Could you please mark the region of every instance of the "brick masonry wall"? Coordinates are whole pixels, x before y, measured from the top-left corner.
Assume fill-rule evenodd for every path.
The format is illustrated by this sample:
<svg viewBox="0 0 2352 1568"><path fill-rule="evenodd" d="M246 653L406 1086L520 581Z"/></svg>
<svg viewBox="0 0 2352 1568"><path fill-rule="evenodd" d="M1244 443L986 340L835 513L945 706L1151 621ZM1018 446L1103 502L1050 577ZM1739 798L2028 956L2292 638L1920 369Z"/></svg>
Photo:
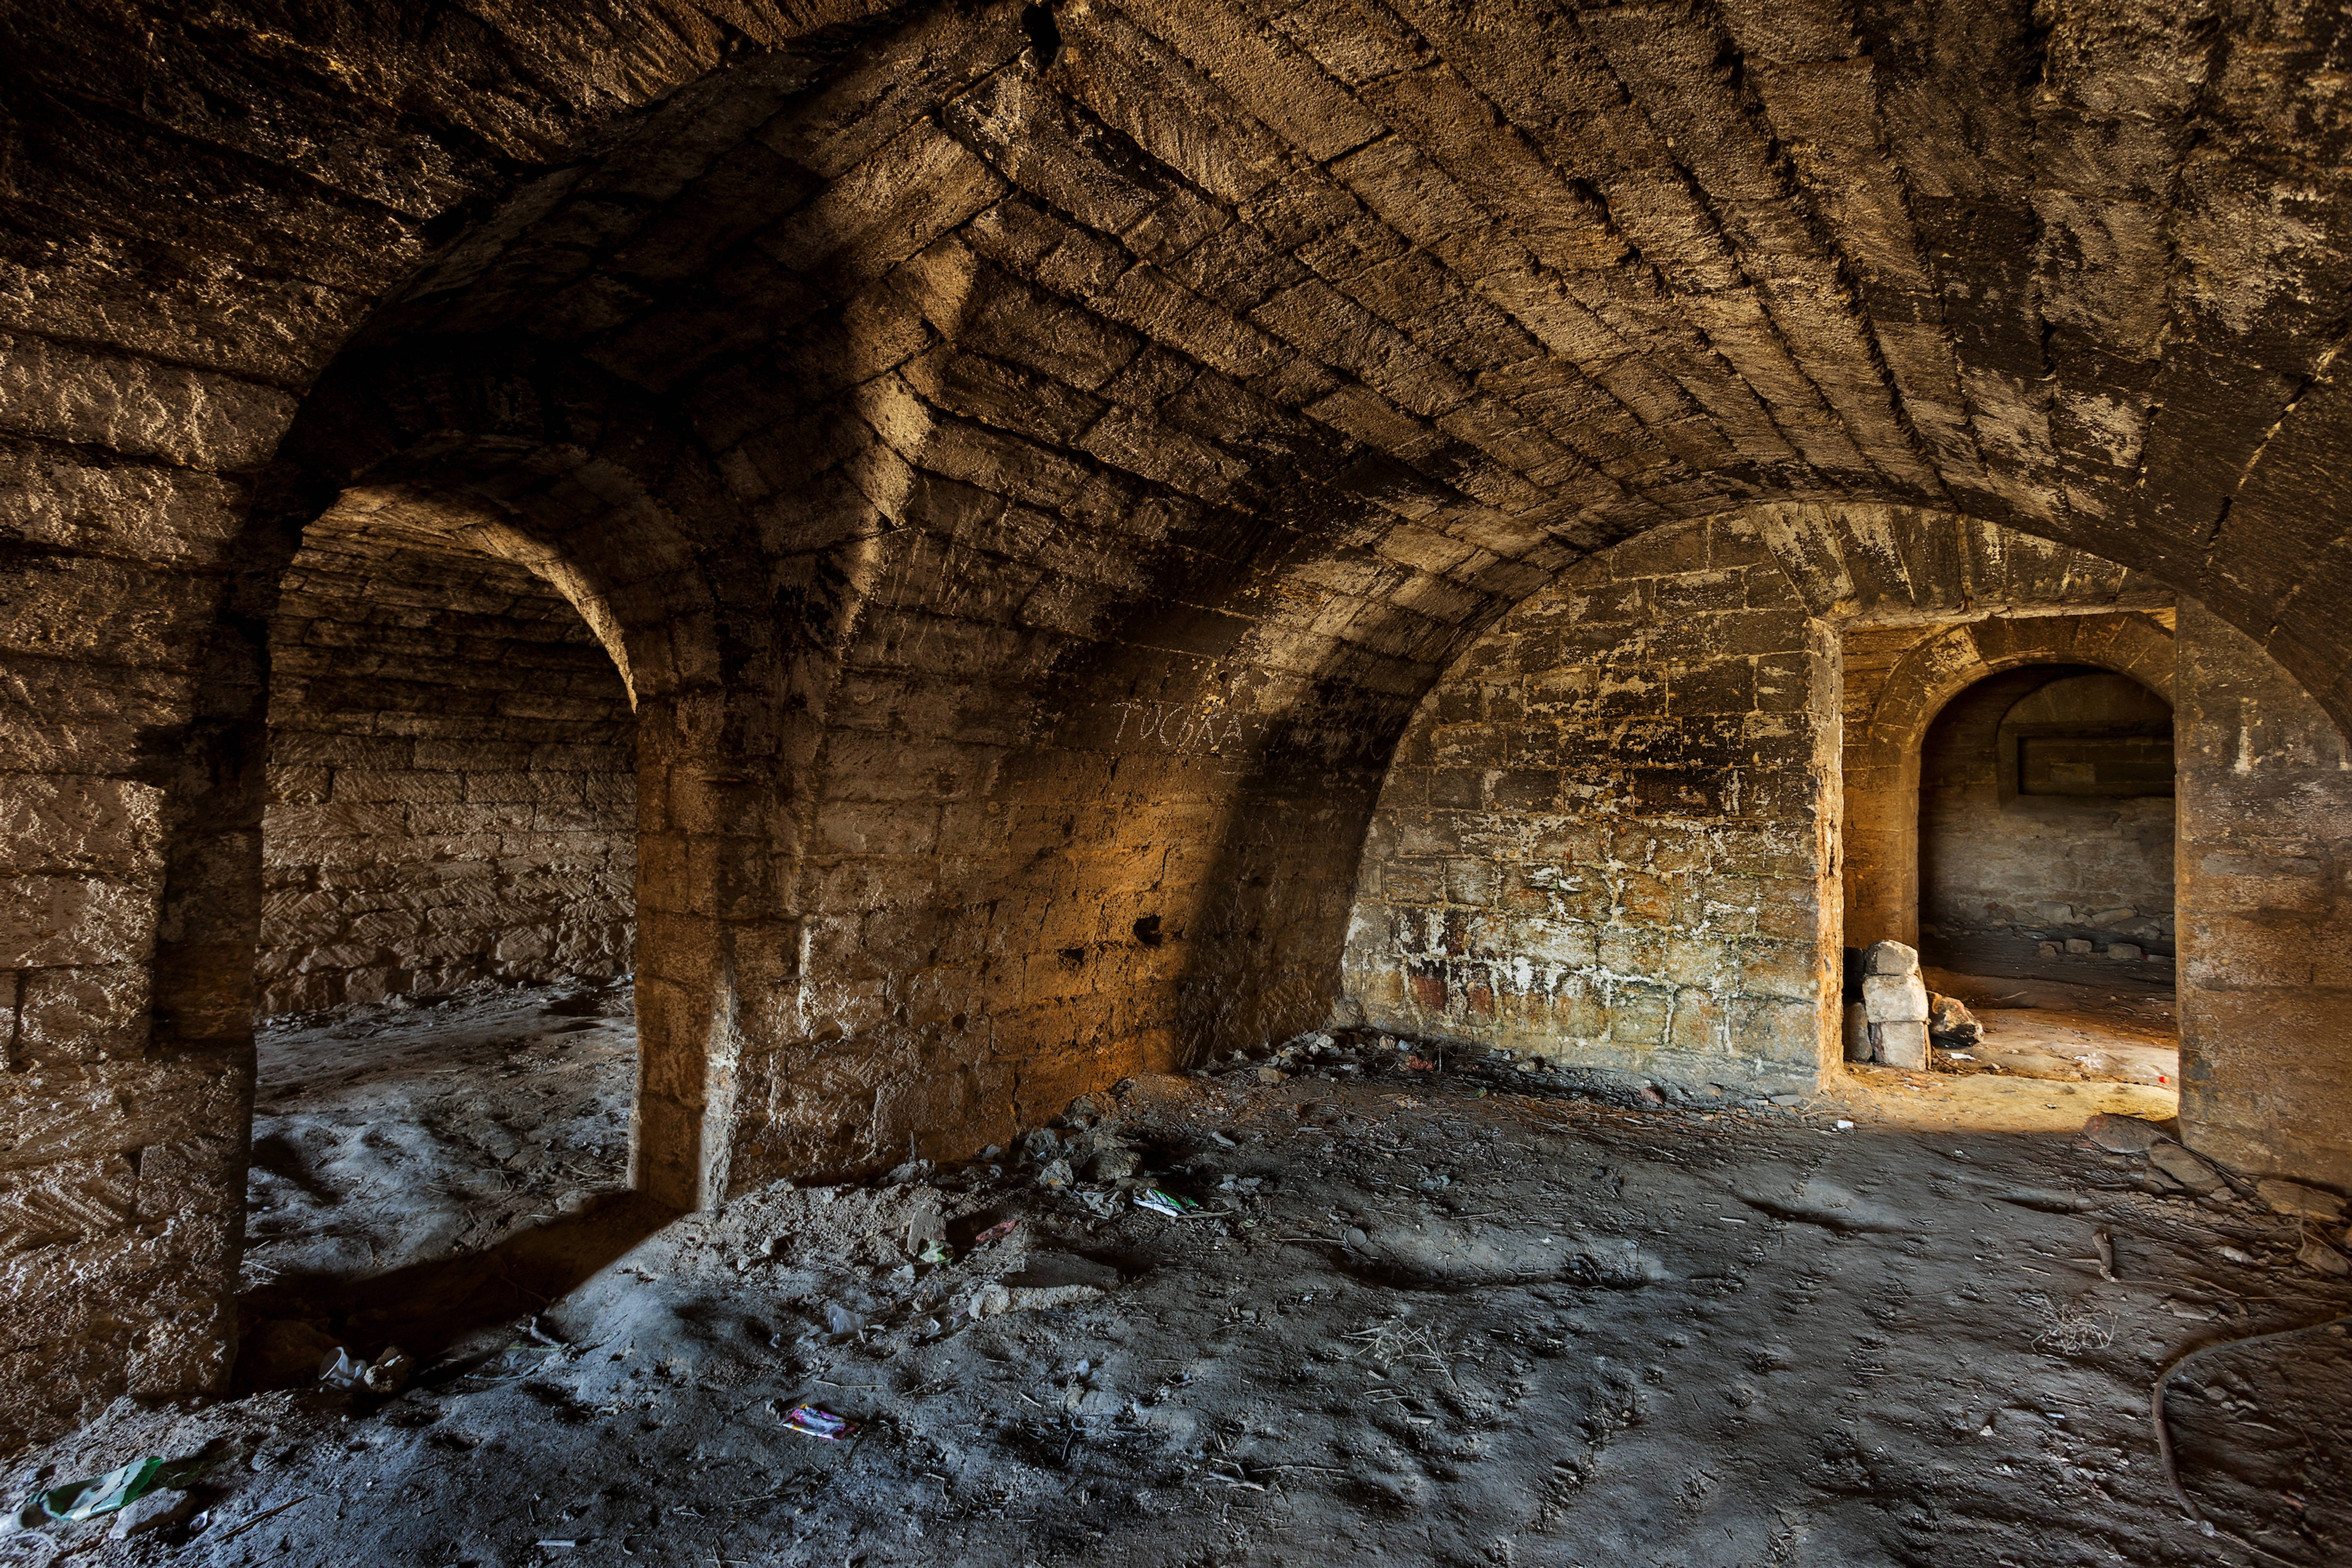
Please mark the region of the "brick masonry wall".
<svg viewBox="0 0 2352 1568"><path fill-rule="evenodd" d="M2259 646L2200 606L2182 605L2179 687L2181 1115L2186 1142L2248 1172L2294 1176L2352 1187L2352 749L2331 719Z"/></svg>
<svg viewBox="0 0 2352 1568"><path fill-rule="evenodd" d="M1829 837L1837 812L1835 658L1827 625L1809 613L1750 525L1731 520L1670 528L1596 556L1513 612L1445 674L1409 727L1370 828L1344 967L1349 993L1367 1021L1399 1031L1460 1040L1720 1090L1811 1088L1826 1069L1836 992L1835 894Z"/></svg>
<svg viewBox="0 0 2352 1568"><path fill-rule="evenodd" d="M612 660L565 599L520 565L456 549L428 534L329 517L312 527L289 573L271 632L272 690L260 953L260 1009L265 1015L404 994L443 993L480 978L516 981L625 973L631 963L635 848L634 715Z"/></svg>

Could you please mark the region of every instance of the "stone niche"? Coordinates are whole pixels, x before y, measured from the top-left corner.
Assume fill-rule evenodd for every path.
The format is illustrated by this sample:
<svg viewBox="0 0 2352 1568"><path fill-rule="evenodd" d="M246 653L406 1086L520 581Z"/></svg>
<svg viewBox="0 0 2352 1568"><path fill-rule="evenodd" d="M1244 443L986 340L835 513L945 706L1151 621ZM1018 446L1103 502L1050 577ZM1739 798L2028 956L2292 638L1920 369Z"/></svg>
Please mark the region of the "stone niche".
<svg viewBox="0 0 2352 1568"><path fill-rule="evenodd" d="M257 970L265 1016L403 994L441 994L478 980L525 981L619 975L630 967L635 860L634 714L619 672L571 603L520 565L467 551L442 537L377 522L362 526L330 516L312 526L289 573L271 632L270 743L263 848L265 888Z"/></svg>

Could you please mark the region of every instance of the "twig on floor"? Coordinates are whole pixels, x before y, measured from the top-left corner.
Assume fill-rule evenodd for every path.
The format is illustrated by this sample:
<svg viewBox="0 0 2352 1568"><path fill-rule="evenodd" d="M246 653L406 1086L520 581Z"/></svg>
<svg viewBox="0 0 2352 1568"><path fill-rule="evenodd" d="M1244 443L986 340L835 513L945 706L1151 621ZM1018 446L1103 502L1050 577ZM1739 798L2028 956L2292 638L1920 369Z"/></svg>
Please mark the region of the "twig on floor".
<svg viewBox="0 0 2352 1568"><path fill-rule="evenodd" d="M218 1538L219 1543L224 1543L267 1520L311 1500L311 1496L306 1495L266 1511L238 1523Z"/></svg>

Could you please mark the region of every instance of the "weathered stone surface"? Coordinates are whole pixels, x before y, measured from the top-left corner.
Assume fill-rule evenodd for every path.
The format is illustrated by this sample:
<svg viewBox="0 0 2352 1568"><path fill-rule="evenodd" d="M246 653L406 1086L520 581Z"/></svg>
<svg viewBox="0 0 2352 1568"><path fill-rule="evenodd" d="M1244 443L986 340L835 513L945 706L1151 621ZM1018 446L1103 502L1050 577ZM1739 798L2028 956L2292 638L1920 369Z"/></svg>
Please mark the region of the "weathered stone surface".
<svg viewBox="0 0 2352 1568"><path fill-rule="evenodd" d="M1920 971L1919 957L1916 949L1898 941L1887 939L1873 943L1864 952L1864 966L1865 976L1876 977L1916 977Z"/></svg>
<svg viewBox="0 0 2352 1568"><path fill-rule="evenodd" d="M2098 1113L2087 1119L2083 1129L2084 1136L2099 1148L2119 1154L2146 1155L2154 1144L2167 1136L2163 1130L2145 1119L2116 1113Z"/></svg>
<svg viewBox="0 0 2352 1568"><path fill-rule="evenodd" d="M1906 1023L1925 1024L1930 1017L1927 992L1916 972L1906 975L1871 974L1864 977L1863 984L1865 1009L1873 1024Z"/></svg>
<svg viewBox="0 0 2352 1568"><path fill-rule="evenodd" d="M1906 1070L1923 1070L1929 1065L1929 1034L1925 1021L1902 1021L1873 1022L1870 1026L1874 1060L1883 1065Z"/></svg>
<svg viewBox="0 0 2352 1568"><path fill-rule="evenodd" d="M1599 551L1652 556L1547 611L1580 646L1487 683L1576 750L1488 748L1461 716L1416 731L1393 820L1405 964L1363 978L1367 1006L1747 1080L1810 1081L1835 1053L1832 625L2016 609L2152 609L2178 591L2256 634L2324 714L2349 715L2345 397L2330 358L2347 280L2322 11L2228 15L2147 72L2137 19L1958 5L1933 23L1870 0L1830 21L1654 6L1503 16L1414 4L1360 25L1139 0L1071 16L1062 60L1033 57L1017 5L472 11L446 28L379 0L338 8L331 52L235 0L195 22L135 11L21 6L5 24L15 87L0 383L0 771L104 784L70 810L10 817L47 843L0 866L0 961L64 1069L5 1110L0 1139L30 1162L234 1142L264 899L264 801L402 828L433 865L584 876L619 793L510 779L594 769L425 757L452 715L498 729L604 723L612 676L547 664L492 698L394 631L433 610L373 588L382 633L320 647L321 668L422 695L266 776L271 606L303 527L341 497L465 512L471 543L559 588L637 700L643 1184L674 1201L709 1201L767 1175L897 1163L910 1137L970 1147L1109 1081L1313 1025L1335 1000L1360 836L1415 704L1499 615ZM2209 845L2217 911L2192 935L2195 1115L2257 1141L2342 1101L2341 1057L2264 1026L2340 982L2334 831ZM342 894L391 885L370 834L311 832L267 985L340 970L343 991L549 953L522 910L577 899L552 956L610 963L618 919L604 888L348 910ZM235 1230L215 1218L130 1261L102 1236L56 1244L58 1296L170 1320L138 1353L140 1387L204 1386ZM6 1421L41 1426L130 1384L128 1334L11 1338ZM113 1099L131 991L21 977L147 968L148 1054L187 1067ZM2336 1170L2332 1134L2295 1131L2272 1166ZM1748 511L1695 569L1680 525ZM236 1176L195 1164L182 1179L225 1215ZM1518 844L1481 841L1478 816L1554 824Z"/></svg>
<svg viewBox="0 0 2352 1568"><path fill-rule="evenodd" d="M2345 1021L2352 1011L2352 761L2342 732L2262 649L2200 604L2182 606L2179 702L2181 1124L2185 1141L2246 1173L2352 1186L2352 1126L2326 1108L2352 1102L2352 1053L2347 1053Z"/></svg>
<svg viewBox="0 0 2352 1568"><path fill-rule="evenodd" d="M2280 1178L2263 1178L2255 1182L2256 1195L2275 1212L2329 1222L2342 1219L2346 1209L2346 1201L2340 1195Z"/></svg>
<svg viewBox="0 0 2352 1568"><path fill-rule="evenodd" d="M1795 607L1757 612L1780 574L1723 528L1687 527L1602 554L1513 612L1431 693L1400 748L1369 838L1346 964L1349 991L1373 1022L1700 1084L1745 1084L1759 1075L1811 1083L1839 1053L1822 892L1821 748L1829 742L1822 629Z"/></svg>
<svg viewBox="0 0 2352 1568"><path fill-rule="evenodd" d="M476 553L450 536L336 513L312 526L286 575L272 630L269 802L263 818L264 898L257 963L265 1014L456 989L475 981L613 976L630 966L635 858L635 714L607 652L559 591L519 565ZM554 683L581 693L579 709L557 716L520 712L512 697Z"/></svg>
<svg viewBox="0 0 2352 1568"><path fill-rule="evenodd" d="M2150 1145L2148 1155L2151 1164L2190 1190L2202 1194L2220 1190L2227 1184L2211 1164L2176 1143L2162 1141Z"/></svg>

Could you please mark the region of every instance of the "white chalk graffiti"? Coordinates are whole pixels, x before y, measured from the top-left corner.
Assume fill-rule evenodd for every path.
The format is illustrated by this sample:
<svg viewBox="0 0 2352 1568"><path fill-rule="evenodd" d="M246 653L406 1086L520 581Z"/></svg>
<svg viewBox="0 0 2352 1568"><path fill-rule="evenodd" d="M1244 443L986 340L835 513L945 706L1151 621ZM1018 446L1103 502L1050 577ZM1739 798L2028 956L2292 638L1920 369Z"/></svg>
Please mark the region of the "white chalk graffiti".
<svg viewBox="0 0 2352 1568"><path fill-rule="evenodd" d="M1122 700L1115 705L1122 713L1116 741L1151 743L1180 750L1214 751L1228 747L1241 746L1264 736L1266 726L1263 717L1198 708L1191 705Z"/></svg>

